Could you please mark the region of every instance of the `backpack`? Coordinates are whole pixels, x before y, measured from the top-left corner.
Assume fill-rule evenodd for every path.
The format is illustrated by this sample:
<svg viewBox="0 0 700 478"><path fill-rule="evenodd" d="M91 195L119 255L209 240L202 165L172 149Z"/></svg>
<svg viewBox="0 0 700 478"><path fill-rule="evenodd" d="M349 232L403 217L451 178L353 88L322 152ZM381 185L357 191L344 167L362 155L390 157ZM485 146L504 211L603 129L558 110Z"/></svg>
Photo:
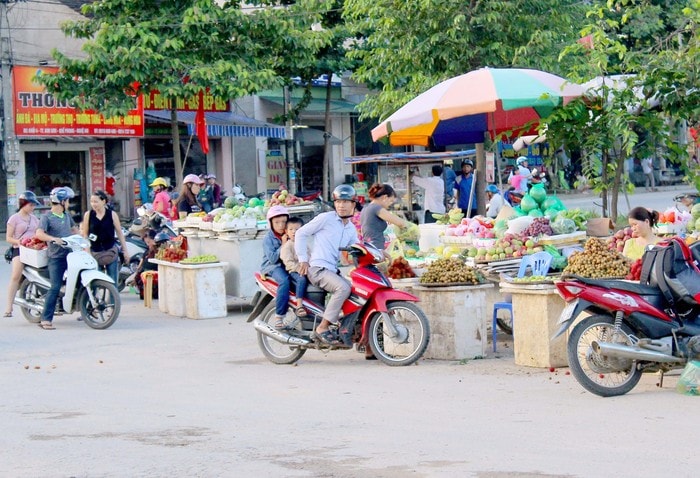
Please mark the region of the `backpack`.
<svg viewBox="0 0 700 478"><path fill-rule="evenodd" d="M659 243L646 251L642 258L642 266L640 280L641 284L654 286L659 288L667 301L672 307L680 301L691 306L700 305L700 243L695 243L691 249L680 237L673 237Z"/></svg>

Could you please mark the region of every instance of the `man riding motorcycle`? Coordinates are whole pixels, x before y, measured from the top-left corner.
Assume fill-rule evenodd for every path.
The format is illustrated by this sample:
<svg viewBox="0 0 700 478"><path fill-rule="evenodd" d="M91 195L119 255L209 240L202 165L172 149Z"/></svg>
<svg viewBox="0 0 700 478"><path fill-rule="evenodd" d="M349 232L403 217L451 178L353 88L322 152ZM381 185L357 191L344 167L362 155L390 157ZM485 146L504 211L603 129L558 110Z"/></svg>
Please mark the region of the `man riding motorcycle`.
<svg viewBox="0 0 700 478"><path fill-rule="evenodd" d="M332 195L335 211L320 214L296 232L295 250L299 260L299 273L307 276L312 284L332 294L325 308L322 320L315 331L315 338L324 344L338 346L343 344L329 329L331 325L338 325L342 305L351 294L351 284L339 274L337 265L340 258L340 248L348 247L358 242L357 230L350 220L354 214L357 201L356 192L352 186L344 184L335 188ZM309 257L307 244L310 237L314 237L314 246Z"/></svg>

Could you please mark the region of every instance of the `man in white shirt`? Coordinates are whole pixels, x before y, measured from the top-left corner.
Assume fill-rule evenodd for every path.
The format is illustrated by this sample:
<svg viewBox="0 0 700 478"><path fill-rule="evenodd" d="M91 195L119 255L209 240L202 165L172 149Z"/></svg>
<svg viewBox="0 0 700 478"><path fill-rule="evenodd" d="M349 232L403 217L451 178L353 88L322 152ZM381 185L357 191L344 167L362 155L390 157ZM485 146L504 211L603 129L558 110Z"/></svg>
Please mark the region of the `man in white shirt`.
<svg viewBox="0 0 700 478"><path fill-rule="evenodd" d="M641 164L643 172L646 176L645 181L645 186L647 191L656 191L654 174L653 161L653 157L649 157L642 159Z"/></svg>
<svg viewBox="0 0 700 478"><path fill-rule="evenodd" d="M425 216L424 223L433 223L437 221L431 214L445 214L445 208L444 202L445 192L445 183L441 177L443 170L442 166L438 165L433 165L432 170L433 177L428 178L424 178L420 176L418 172L412 173L412 182L425 190L424 195L424 202Z"/></svg>
<svg viewBox="0 0 700 478"><path fill-rule="evenodd" d="M486 189L486 194L488 201L486 208L486 217L496 218L499 213L505 202L503 197L500 192L497 186L493 185L489 185Z"/></svg>

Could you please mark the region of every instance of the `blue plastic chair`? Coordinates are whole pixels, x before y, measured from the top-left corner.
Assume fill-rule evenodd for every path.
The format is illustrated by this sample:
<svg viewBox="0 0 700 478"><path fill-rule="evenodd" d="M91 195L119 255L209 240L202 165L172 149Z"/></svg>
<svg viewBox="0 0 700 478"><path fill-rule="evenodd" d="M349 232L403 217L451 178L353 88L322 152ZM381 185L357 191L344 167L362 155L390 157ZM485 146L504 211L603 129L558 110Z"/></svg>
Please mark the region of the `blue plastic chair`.
<svg viewBox="0 0 700 478"><path fill-rule="evenodd" d="M549 271L552 259L552 255L543 251L534 254L523 256L519 268L517 275L518 278L524 277L527 273L528 266L531 270L531 275L536 276L546 276ZM510 314L511 322L514 322L513 310L511 301L495 302L494 305L492 323L492 336L493 352L497 352L497 322L499 310L506 310Z"/></svg>

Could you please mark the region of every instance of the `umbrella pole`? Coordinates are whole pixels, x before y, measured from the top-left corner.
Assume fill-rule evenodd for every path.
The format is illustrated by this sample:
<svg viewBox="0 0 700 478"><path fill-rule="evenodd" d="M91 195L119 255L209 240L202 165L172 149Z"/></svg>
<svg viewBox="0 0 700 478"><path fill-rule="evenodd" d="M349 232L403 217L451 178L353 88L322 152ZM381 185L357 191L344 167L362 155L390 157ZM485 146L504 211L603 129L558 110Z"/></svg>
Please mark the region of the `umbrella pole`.
<svg viewBox="0 0 700 478"><path fill-rule="evenodd" d="M471 217L471 213L474 194L474 192L477 180L477 176L476 175L477 171L475 168L472 172L472 181L471 185L470 192L466 217L469 218Z"/></svg>

